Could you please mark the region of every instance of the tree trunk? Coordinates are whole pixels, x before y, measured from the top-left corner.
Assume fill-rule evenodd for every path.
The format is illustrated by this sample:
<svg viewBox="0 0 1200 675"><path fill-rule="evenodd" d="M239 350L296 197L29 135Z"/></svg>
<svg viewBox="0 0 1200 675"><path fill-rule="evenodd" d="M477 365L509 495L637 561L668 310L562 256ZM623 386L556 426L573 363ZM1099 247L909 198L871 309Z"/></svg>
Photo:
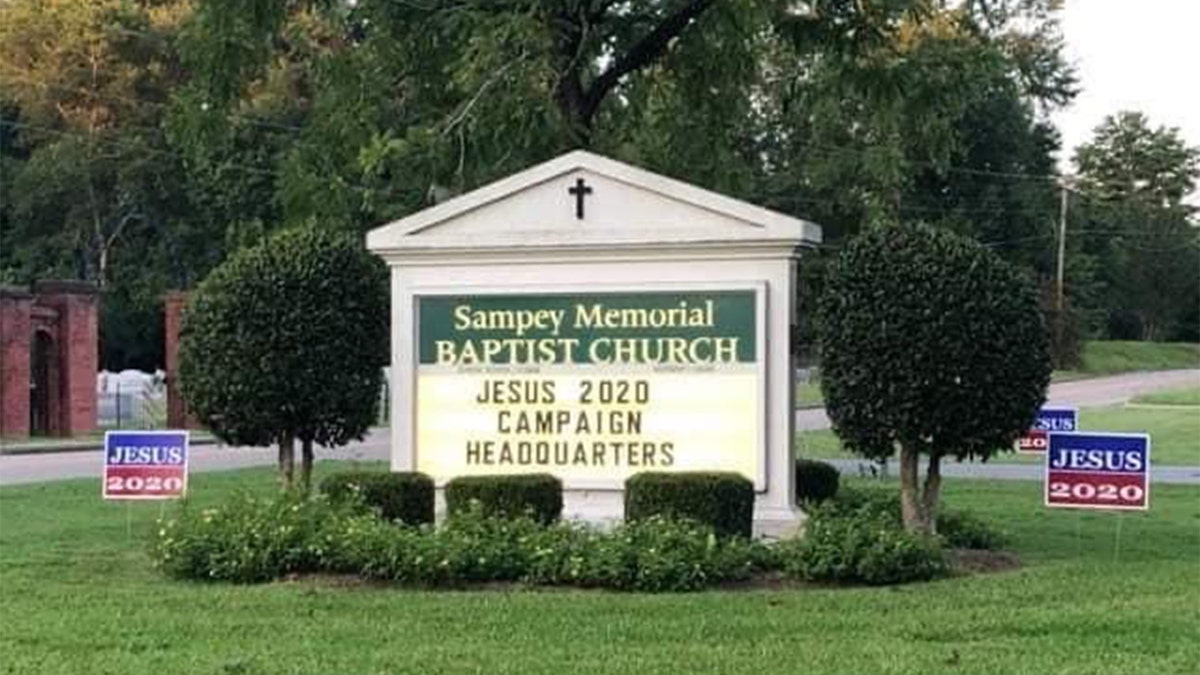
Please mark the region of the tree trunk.
<svg viewBox="0 0 1200 675"><path fill-rule="evenodd" d="M937 508L939 503L941 478L940 473L940 455L932 455L929 459L928 469L922 497L923 515L928 533L932 534L936 533Z"/></svg>
<svg viewBox="0 0 1200 675"><path fill-rule="evenodd" d="M592 122L594 111L589 105L581 78L582 69L586 66L579 53L583 39L583 26L568 3L562 3L555 18L555 67L558 72L558 80L555 85L554 96L556 104L568 128L572 143L575 147L589 147Z"/></svg>
<svg viewBox="0 0 1200 675"><path fill-rule="evenodd" d="M901 508L903 524L906 531L911 532L922 532L927 531L927 524L924 517L918 482L918 468L919 454L915 449L902 445L900 451Z"/></svg>
<svg viewBox="0 0 1200 675"><path fill-rule="evenodd" d="M303 439L302 444L301 486L305 494L309 493L311 486L311 479L314 456L313 453L313 441L310 439Z"/></svg>
<svg viewBox="0 0 1200 675"><path fill-rule="evenodd" d="M279 441L278 466L280 476L280 480L282 489L287 490L291 489L294 484L294 437L290 435L286 435L281 437Z"/></svg>

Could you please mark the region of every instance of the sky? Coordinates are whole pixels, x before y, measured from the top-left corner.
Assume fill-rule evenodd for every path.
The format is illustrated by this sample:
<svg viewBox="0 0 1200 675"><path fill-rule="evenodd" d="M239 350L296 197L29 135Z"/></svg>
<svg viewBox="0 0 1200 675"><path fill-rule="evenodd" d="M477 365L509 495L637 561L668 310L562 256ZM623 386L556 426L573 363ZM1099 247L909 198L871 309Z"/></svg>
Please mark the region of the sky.
<svg viewBox="0 0 1200 675"><path fill-rule="evenodd" d="M1069 160L1077 146L1089 140L1093 131L1107 116L1122 110L1137 110L1146 114L1152 126L1178 127L1187 145L1200 146L1200 0L1067 0L1060 16L1068 58L1076 67L1082 91L1068 108L1052 116L1062 135L1063 147L1059 169L1069 172L1074 169Z"/></svg>

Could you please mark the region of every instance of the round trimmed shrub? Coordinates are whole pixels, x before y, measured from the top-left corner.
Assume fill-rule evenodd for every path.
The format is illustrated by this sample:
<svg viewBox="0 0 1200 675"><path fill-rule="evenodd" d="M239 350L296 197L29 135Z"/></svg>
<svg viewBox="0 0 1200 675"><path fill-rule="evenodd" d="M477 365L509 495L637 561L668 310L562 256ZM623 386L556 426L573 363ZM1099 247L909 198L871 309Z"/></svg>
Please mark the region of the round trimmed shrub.
<svg viewBox="0 0 1200 675"><path fill-rule="evenodd" d="M530 517L536 521L548 524L560 518L563 506L562 482L551 474L517 474L462 477L453 479L446 484L444 492L450 517L470 511L472 502L476 502L486 517L504 518Z"/></svg>
<svg viewBox="0 0 1200 675"><path fill-rule="evenodd" d="M435 490L433 480L427 475L416 472L387 472L354 471L338 473L327 477L320 483L320 491L334 501L344 501L355 496L366 505L379 511L381 518L388 520L398 520L409 525L433 524L435 515Z"/></svg>
<svg viewBox="0 0 1200 675"><path fill-rule="evenodd" d="M730 472L642 472L632 476L625 482L624 513L626 521L632 522L656 516L679 519L690 519L711 527L718 536L734 536L751 537L753 517L754 487L752 482L739 474Z"/></svg>
<svg viewBox="0 0 1200 675"><path fill-rule="evenodd" d="M822 364L821 382L829 418L844 447L857 454L876 460L892 457L899 448L900 480L906 530L928 532L934 530L942 458L983 459L1010 449L1014 440L1028 429L1045 396L1051 369L1048 336L1034 283L1023 272L971 239L923 225L891 225L872 228L852 239L828 273L818 319ZM929 456L927 495L918 483L918 457Z"/></svg>
<svg viewBox="0 0 1200 675"><path fill-rule="evenodd" d="M833 498L837 495L840 483L840 472L832 465L823 461L798 459L796 463L796 491L797 501L802 504L819 503Z"/></svg>
<svg viewBox="0 0 1200 675"><path fill-rule="evenodd" d="M190 410L202 424L228 445L280 445L280 474L287 487L293 482L294 443L300 441L302 452L301 480L308 489L315 444L331 449L359 438L375 423L384 366L388 363L389 309L386 265L364 249L361 241L347 234L307 226L281 231L260 244L239 250L213 270L190 296L183 315L179 351L179 388Z"/></svg>

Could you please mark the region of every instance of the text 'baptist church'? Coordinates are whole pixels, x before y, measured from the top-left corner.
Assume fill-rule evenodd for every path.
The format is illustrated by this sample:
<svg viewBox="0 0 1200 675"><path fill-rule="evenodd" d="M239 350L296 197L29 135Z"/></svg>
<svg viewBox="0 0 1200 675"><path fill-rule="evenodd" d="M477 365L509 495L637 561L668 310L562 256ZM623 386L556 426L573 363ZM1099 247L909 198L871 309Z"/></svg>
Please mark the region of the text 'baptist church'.
<svg viewBox="0 0 1200 675"><path fill-rule="evenodd" d="M564 336L568 333L667 331L674 329L713 329L716 325L716 302L711 298L695 303L682 299L671 307L609 306L603 302L575 303L568 307L483 309L469 303L457 304L452 311L455 332L470 332L474 334L502 333L513 337L481 337L477 339L440 339L434 341L435 364L445 366L490 365L496 363L524 365L547 363L560 364L590 363L597 364L629 363L648 364L725 364L738 362L740 337L704 335L692 337L675 336L637 337L599 337L592 339Z"/></svg>

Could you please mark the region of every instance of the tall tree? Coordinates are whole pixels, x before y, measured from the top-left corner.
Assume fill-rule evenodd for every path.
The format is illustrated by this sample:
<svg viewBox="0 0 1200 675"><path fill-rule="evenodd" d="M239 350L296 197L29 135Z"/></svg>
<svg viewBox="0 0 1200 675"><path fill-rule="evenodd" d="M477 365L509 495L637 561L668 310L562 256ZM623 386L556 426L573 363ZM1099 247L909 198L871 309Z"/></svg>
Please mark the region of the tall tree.
<svg viewBox="0 0 1200 675"><path fill-rule="evenodd" d="M12 223L21 239L35 245L65 247L74 254L74 260L59 259L58 270L107 286L116 248L131 229L155 219L171 166L155 125L179 71L168 38L186 8L182 2L130 4L115 1L46 3L33 0L19 0L0 7L0 87L13 106L3 123L29 152L28 164L19 168L13 184ZM145 173L148 163L157 165Z"/></svg>
<svg viewBox="0 0 1200 675"><path fill-rule="evenodd" d="M1054 208L1052 183L1045 178L1052 170L1057 138L1037 111L1060 105L1074 95L1070 72L1061 55L1061 41L1053 31L1039 29L1031 35L1002 23L997 27L961 8L900 20L895 31L856 59L790 60L783 65L786 88L780 97L778 149L771 155L781 184L772 190L791 211L805 208L837 235L852 234L871 221L917 219L945 226L990 243L1026 242L1026 247L1000 247L1015 261L1028 265L1041 262L1036 254L1027 256L1029 237L1044 234ZM1025 65L1037 53L1047 73Z"/></svg>
<svg viewBox="0 0 1200 675"><path fill-rule="evenodd" d="M53 272L103 280L124 307L111 330L148 324L158 292L169 286L190 287L229 252L286 224L316 222L324 227L363 230L579 145L822 223L831 243L873 221L916 216L992 243L1011 260L1043 267L1053 194L1022 175L1046 170L1055 141L1039 113L1069 95L1070 83L1052 18L1053 0L992 0L988 2L813 0L655 0L636 4L597 0L455 0L446 2L227 0L62 2L43 13L35 0L16 0L0 9L21 21L5 21L3 68L43 69L6 74L3 148L5 188L23 183L0 208L6 226L0 264L14 280ZM45 35L90 35L60 41L54 52L102 55L93 81L79 59L48 58ZM63 92L43 86L7 86L20 78L83 92L59 110ZM129 340L152 344L155 336L126 331ZM88 30L65 30L64 14ZM95 134L78 122L96 119ZM97 201L81 199L91 184Z"/></svg>
<svg viewBox="0 0 1200 675"><path fill-rule="evenodd" d="M192 224L183 165L160 128L163 114L182 75L174 43L178 27L191 10L189 0L128 2L51 2L19 0L0 6L0 84L4 196L0 208L3 229L0 265L9 281L27 283L41 276L92 280L104 289L101 330L105 368L161 367L161 294L189 272L201 273L210 237L188 235Z"/></svg>
<svg viewBox="0 0 1200 675"><path fill-rule="evenodd" d="M1137 201L1164 208L1184 208L1188 213L1193 210L1184 206L1184 199L1194 191L1200 172L1200 148L1188 147L1177 129L1164 127L1152 128L1146 115L1135 111L1124 111L1108 117L1095 130L1092 139L1077 150L1074 161L1080 180L1080 189L1096 198L1113 202Z"/></svg>
<svg viewBox="0 0 1200 675"><path fill-rule="evenodd" d="M1098 261L1099 281L1108 290L1102 298L1109 336L1150 340L1187 339L1200 334L1195 308L1200 302L1200 227L1195 208L1186 202L1200 176L1200 148L1188 147L1175 128L1152 128L1144 114L1124 112L1108 117L1096 130L1092 140L1079 148L1075 156L1081 201L1078 224L1079 254Z"/></svg>
<svg viewBox="0 0 1200 675"><path fill-rule="evenodd" d="M188 35L194 94L220 110L235 104L290 47L289 28L301 16L319 16L334 36L312 61L310 118L287 159L280 191L285 220L318 219L366 227L522 168L573 147L589 147L715 187L749 195L763 159L755 146L763 137L757 109L773 96L770 67L759 55L779 43L784 30L814 55L826 48L852 52L871 42L867 37L890 31L889 22L925 7L924 1L904 0L867 5L849 0L833 0L802 6L780 0L660 0L649 2L529 0L398 3L371 0L318 12L305 3L203 1Z"/></svg>
<svg viewBox="0 0 1200 675"><path fill-rule="evenodd" d="M104 367L153 369L162 366L161 297L166 289L190 287L223 257L227 249L258 238L275 217L275 155L268 143L280 136L280 129L247 123L234 128L217 143L210 137L209 153L187 154L186 129L168 125L172 108L188 104L176 95L187 76L179 60L179 32L192 13L192 0L66 1L17 0L0 6L0 86L4 200L0 204L0 267L7 281L22 283L51 276L91 280L105 289L100 317ZM265 127L274 134L254 134Z"/></svg>

